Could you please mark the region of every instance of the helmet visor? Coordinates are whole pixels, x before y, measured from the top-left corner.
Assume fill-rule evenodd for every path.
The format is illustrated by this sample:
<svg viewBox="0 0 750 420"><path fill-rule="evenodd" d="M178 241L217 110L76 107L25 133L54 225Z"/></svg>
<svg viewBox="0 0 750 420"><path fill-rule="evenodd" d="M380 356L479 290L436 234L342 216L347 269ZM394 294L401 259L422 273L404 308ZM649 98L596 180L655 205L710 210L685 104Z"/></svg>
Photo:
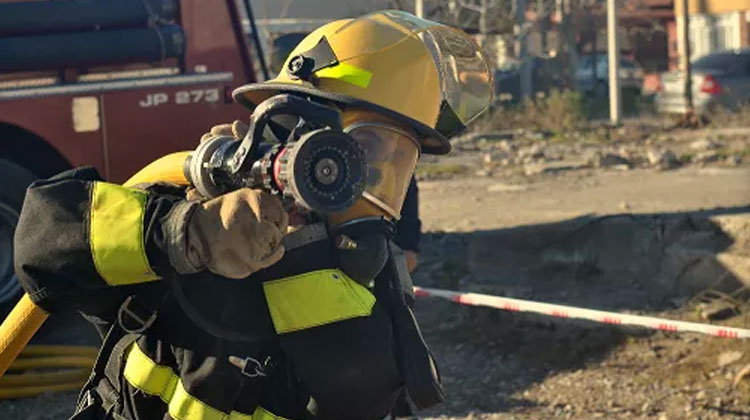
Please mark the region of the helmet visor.
<svg viewBox="0 0 750 420"><path fill-rule="evenodd" d="M368 166L367 183L362 197L395 219L399 219L401 209L419 154L418 141L405 131L390 125L378 123L357 123L345 129L365 151Z"/></svg>
<svg viewBox="0 0 750 420"><path fill-rule="evenodd" d="M350 59L380 52L408 40L418 39L431 54L438 72L443 100L443 110L436 123L438 131L448 136L454 134L489 107L492 99L492 78L484 54L473 39L462 31L400 11L383 11L366 15L351 21L339 28L328 39L339 62L345 62Z"/></svg>

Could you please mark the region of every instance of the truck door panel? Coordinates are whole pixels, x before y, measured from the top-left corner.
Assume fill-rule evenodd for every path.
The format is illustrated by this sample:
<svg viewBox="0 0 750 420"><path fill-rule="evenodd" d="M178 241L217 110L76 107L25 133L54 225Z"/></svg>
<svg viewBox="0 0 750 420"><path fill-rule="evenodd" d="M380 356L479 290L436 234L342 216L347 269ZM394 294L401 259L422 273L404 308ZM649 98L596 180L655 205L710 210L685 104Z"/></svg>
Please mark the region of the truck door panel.
<svg viewBox="0 0 750 420"><path fill-rule="evenodd" d="M73 96L64 95L40 97L32 97L8 100L0 100L0 122L18 126L41 137L50 144L74 166L93 165L103 174L105 170L102 145L102 127L100 115L100 96L96 94L84 94ZM17 140L11 139L0 139L1 142ZM33 88L27 91L33 94Z"/></svg>
<svg viewBox="0 0 750 420"><path fill-rule="evenodd" d="M200 136L209 130L211 126L239 119L248 119L249 112L239 105L227 101L224 92L230 88L232 82L224 84L214 83L156 87L144 89L107 93L103 94L103 108L105 131L104 142L109 172L107 178L114 182L122 182L133 174L133 168L140 168L161 156L174 152L194 149L199 142Z"/></svg>

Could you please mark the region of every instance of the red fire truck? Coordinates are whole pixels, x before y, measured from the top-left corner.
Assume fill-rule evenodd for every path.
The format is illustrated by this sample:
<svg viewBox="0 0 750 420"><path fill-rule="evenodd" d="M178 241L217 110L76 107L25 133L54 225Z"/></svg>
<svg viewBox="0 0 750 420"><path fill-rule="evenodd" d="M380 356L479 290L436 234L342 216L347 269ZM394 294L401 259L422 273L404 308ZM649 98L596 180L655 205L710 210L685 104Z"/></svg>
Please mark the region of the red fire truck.
<svg viewBox="0 0 750 420"><path fill-rule="evenodd" d="M97 1L67 0L0 0L0 312L14 302L20 290L13 273L12 256L13 233L26 186L36 178L47 177L69 168L84 165L95 166L108 181L120 182L154 159L171 152L195 148L201 134L214 124L247 117L248 111L232 102L231 91L239 85L255 81L252 46L243 30L242 19L253 20L249 0L118 0Z"/></svg>

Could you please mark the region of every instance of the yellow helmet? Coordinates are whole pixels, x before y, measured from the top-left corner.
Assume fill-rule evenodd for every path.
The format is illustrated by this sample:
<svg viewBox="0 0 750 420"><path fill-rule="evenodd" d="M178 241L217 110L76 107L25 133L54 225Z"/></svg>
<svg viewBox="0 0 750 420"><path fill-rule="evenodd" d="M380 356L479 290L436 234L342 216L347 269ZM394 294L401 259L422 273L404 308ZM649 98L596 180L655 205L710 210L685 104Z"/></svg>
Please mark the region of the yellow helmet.
<svg viewBox="0 0 750 420"><path fill-rule="evenodd" d="M300 93L314 98L332 101L342 107L361 108L377 112L410 125L418 134L422 152L432 154L444 154L452 150L448 138L460 131L489 106L492 98L492 79L486 59L474 40L462 31L399 11L382 11L358 18L334 21L319 28L302 40L289 56L278 76L266 82L242 86L233 92L235 100L251 109L264 100L278 93Z"/></svg>

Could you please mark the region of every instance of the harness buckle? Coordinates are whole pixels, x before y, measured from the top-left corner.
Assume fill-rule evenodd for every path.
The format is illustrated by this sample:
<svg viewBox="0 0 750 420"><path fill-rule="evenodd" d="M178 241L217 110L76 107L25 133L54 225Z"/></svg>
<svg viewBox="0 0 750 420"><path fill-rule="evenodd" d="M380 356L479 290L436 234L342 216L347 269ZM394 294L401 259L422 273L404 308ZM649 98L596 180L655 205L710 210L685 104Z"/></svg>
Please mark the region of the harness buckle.
<svg viewBox="0 0 750 420"><path fill-rule="evenodd" d="M148 329L154 322L157 315L156 311L149 311L135 301L132 295L127 297L118 310L117 319L118 323L122 329L128 333L139 334Z"/></svg>
<svg viewBox="0 0 750 420"><path fill-rule="evenodd" d="M271 358L269 355L262 363L257 359L250 357L242 358L235 356L229 356L228 360L233 365L240 368L242 374L251 378L264 377L269 375L271 366Z"/></svg>

